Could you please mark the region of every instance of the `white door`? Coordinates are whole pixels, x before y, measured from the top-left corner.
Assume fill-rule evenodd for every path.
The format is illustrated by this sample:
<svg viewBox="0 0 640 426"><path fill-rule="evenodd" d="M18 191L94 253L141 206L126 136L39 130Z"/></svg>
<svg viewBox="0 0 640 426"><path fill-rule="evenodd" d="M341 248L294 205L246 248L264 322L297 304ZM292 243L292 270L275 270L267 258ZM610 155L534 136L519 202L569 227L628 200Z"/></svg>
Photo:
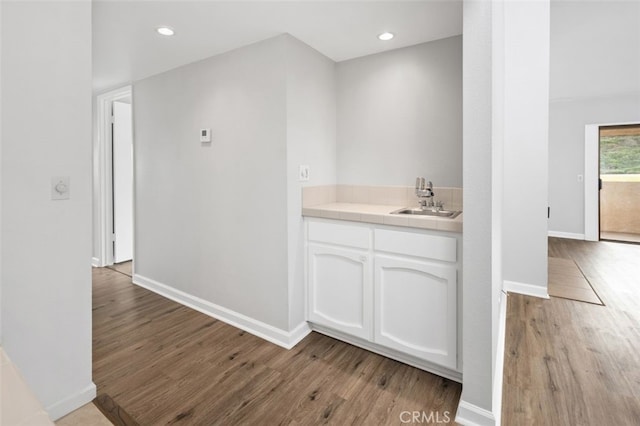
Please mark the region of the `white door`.
<svg viewBox="0 0 640 426"><path fill-rule="evenodd" d="M372 298L372 284L369 259L366 253L355 250L328 247L310 244L308 248L309 300L309 321L365 339L371 340Z"/></svg>
<svg viewBox="0 0 640 426"><path fill-rule="evenodd" d="M114 120L112 133L113 137L113 226L114 242L113 247L114 251L113 255L114 263L118 263L131 260L133 256L133 158L131 105L120 102L113 102L113 109Z"/></svg>
<svg viewBox="0 0 640 426"><path fill-rule="evenodd" d="M457 274L455 266L434 265L429 263L380 255L375 257L375 329L374 342L452 369L457 369Z"/></svg>

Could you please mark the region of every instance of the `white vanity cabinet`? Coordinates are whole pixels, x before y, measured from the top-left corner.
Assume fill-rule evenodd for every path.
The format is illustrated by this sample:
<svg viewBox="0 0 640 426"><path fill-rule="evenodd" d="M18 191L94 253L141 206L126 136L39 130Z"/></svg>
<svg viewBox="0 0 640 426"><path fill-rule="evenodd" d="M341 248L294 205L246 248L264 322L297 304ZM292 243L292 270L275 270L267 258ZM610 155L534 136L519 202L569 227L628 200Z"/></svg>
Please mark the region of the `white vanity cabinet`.
<svg viewBox="0 0 640 426"><path fill-rule="evenodd" d="M366 226L352 226L347 224L319 221L308 221L307 226L307 263L308 319L314 323L364 339L372 339L372 298L373 292L371 258L370 254L372 231Z"/></svg>
<svg viewBox="0 0 640 426"><path fill-rule="evenodd" d="M456 237L397 230L374 229L375 275L374 315L375 321L374 341L380 344L452 369L457 368L457 241Z"/></svg>
<svg viewBox="0 0 640 426"><path fill-rule="evenodd" d="M374 342L455 370L457 361L456 352L457 334L456 329L457 325L456 268L452 266L433 265L425 262L381 255L376 255L375 260L375 325Z"/></svg>
<svg viewBox="0 0 640 426"><path fill-rule="evenodd" d="M315 329L388 356L455 379L459 370L457 348L458 337L457 310L458 303L459 247L460 234L332 220L306 218L308 320ZM445 369L432 368L439 365Z"/></svg>
<svg viewBox="0 0 640 426"><path fill-rule="evenodd" d="M370 339L372 335L371 319L372 315L370 302L372 293L372 286L369 257L367 252L337 247L331 247L310 243L308 247L308 280L309 302L308 319L313 322L322 325L365 339Z"/></svg>

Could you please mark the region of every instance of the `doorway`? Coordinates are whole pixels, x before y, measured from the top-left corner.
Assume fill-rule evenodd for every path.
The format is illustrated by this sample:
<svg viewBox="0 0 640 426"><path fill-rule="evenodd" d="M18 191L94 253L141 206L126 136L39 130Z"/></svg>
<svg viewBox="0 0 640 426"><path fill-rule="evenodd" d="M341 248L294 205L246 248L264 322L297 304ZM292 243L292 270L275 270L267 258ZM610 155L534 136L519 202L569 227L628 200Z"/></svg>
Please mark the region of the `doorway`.
<svg viewBox="0 0 640 426"><path fill-rule="evenodd" d="M131 261L133 257L133 171L132 116L130 99L112 102L112 208L113 260L115 264Z"/></svg>
<svg viewBox="0 0 640 426"><path fill-rule="evenodd" d="M607 240L640 243L640 124L616 126L600 126L599 131L599 218L600 240Z"/></svg>
<svg viewBox="0 0 640 426"><path fill-rule="evenodd" d="M131 87L127 86L98 96L96 114L96 143L94 151L94 210L94 266L115 266L129 270L128 276L132 274L132 263L134 255L134 181L133 122L132 109L133 101Z"/></svg>

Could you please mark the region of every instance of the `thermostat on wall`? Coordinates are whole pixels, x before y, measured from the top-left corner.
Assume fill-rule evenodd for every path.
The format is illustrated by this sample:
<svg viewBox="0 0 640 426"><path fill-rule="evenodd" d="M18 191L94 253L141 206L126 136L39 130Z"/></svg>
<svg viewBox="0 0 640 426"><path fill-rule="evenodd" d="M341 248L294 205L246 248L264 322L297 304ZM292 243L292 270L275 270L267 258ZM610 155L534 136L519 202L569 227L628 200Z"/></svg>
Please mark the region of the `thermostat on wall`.
<svg viewBox="0 0 640 426"><path fill-rule="evenodd" d="M211 129L207 128L205 129L201 129L200 132L200 142L204 142L203 143L207 142L211 142Z"/></svg>

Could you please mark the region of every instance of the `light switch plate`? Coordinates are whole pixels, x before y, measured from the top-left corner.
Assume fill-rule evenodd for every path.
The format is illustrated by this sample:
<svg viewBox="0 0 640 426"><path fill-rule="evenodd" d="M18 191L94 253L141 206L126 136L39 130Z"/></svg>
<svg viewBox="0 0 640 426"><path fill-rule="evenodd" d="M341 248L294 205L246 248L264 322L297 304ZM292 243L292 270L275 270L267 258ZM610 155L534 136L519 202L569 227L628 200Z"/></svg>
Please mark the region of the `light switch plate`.
<svg viewBox="0 0 640 426"><path fill-rule="evenodd" d="M51 178L51 200L66 200L70 198L70 176L56 176Z"/></svg>
<svg viewBox="0 0 640 426"><path fill-rule="evenodd" d="M308 181L310 176L310 170L308 165L300 165L299 168L299 181L303 182L304 181Z"/></svg>

